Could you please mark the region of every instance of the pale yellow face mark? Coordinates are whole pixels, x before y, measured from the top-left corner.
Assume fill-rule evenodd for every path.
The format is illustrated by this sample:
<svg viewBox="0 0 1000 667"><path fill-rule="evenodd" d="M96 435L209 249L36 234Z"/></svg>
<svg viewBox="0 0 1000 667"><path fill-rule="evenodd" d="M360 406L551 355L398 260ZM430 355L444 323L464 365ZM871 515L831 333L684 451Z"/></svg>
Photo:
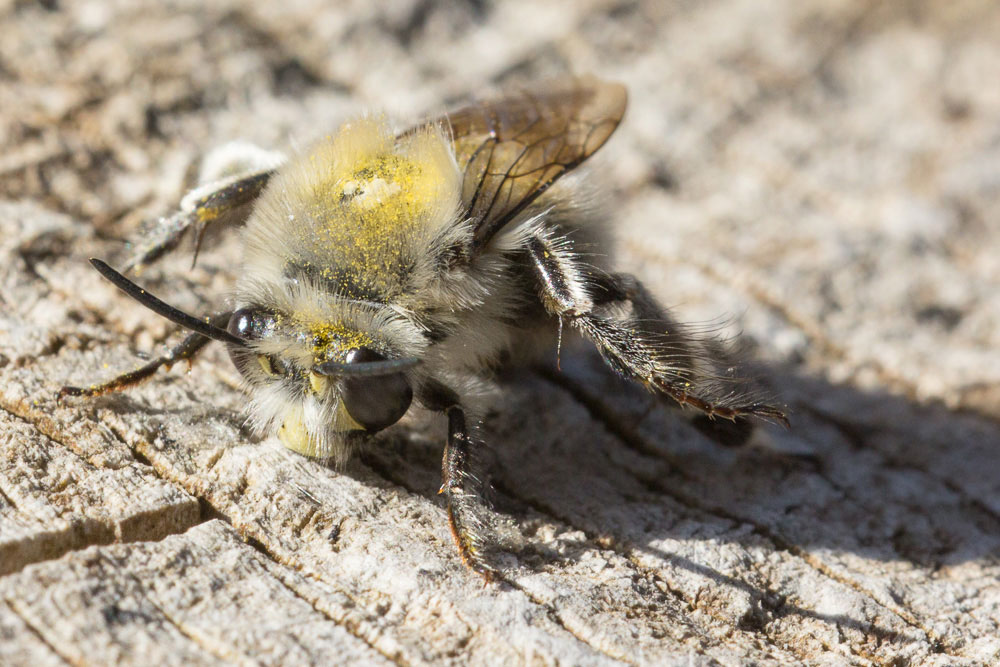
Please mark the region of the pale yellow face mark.
<svg viewBox="0 0 1000 667"><path fill-rule="evenodd" d="M309 455L315 448L315 446L310 447L310 437L301 418L301 412L294 410L287 413L281 427L278 432L278 437L287 448L305 455Z"/></svg>
<svg viewBox="0 0 1000 667"><path fill-rule="evenodd" d="M296 406L289 409L277 434L285 447L292 450L308 456L320 456L330 454L324 451L320 441L309 432L305 425L301 407ZM352 418L342 403L340 403L332 425L334 432L345 432L365 429Z"/></svg>
<svg viewBox="0 0 1000 667"><path fill-rule="evenodd" d="M321 395L325 392L329 385L329 378L311 371L308 376L310 386L314 394Z"/></svg>

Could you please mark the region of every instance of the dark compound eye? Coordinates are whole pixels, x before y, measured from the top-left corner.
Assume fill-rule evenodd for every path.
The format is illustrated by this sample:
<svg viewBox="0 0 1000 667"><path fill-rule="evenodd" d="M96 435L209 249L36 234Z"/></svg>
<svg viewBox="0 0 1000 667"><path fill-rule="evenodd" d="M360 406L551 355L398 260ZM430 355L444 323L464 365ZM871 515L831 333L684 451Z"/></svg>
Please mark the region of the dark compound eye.
<svg viewBox="0 0 1000 667"><path fill-rule="evenodd" d="M228 332L238 337L246 339L259 339L275 326L275 316L273 312L267 310L255 308L242 308L235 311L230 318L227 328Z"/></svg>
<svg viewBox="0 0 1000 667"><path fill-rule="evenodd" d="M403 373L356 377L347 377L342 380L342 399L350 416L367 430L373 432L383 429L397 422L406 412L411 404L413 392L407 379ZM345 360L349 364L377 361L384 361L385 357L367 348L350 350Z"/></svg>
<svg viewBox="0 0 1000 667"><path fill-rule="evenodd" d="M246 340L259 340L272 332L275 326L276 318L273 312L257 308L242 308L235 311L231 316L227 326L227 331L233 335ZM232 361L241 374L248 378L249 365L255 358L260 366L268 376L278 375L281 369L275 368L274 360L258 355L243 348L232 345L227 345L227 350Z"/></svg>

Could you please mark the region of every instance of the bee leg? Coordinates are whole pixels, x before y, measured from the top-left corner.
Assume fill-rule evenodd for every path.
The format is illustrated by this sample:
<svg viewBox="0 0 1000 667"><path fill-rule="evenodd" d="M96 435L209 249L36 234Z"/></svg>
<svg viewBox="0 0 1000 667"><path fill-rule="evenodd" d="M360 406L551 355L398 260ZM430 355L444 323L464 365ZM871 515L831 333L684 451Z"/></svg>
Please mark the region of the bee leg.
<svg viewBox="0 0 1000 667"><path fill-rule="evenodd" d="M482 534L484 528L477 512L482 502L478 487L479 482L471 470L470 453L470 438L463 410L455 405L446 410L449 430L448 439L442 462L442 484L440 492L446 494L448 504L447 508L450 528L463 563L481 576L488 582L494 580L497 571L486 562L483 552L484 541Z"/></svg>
<svg viewBox="0 0 1000 667"><path fill-rule="evenodd" d="M749 378L740 376L718 341L692 334L674 320L633 276L621 274L607 274L582 265L565 239L550 239L542 232L527 240L527 250L541 287L542 302L548 312L569 322L595 344L606 362L620 375L639 381L651 390L669 396L682 406L694 407L710 418L720 417L732 420L751 416L788 425L784 411L767 403L763 394Z"/></svg>
<svg viewBox="0 0 1000 667"><path fill-rule="evenodd" d="M57 397L72 396L92 397L124 390L140 384L151 377L162 367L170 368L175 363L182 360L190 361L212 340L198 333L191 333L165 354L150 361L137 369L119 375L103 383L83 387L65 386L60 389ZM217 326L226 326L232 313L226 312L215 315L210 318L211 323Z"/></svg>
<svg viewBox="0 0 1000 667"><path fill-rule="evenodd" d="M271 169L227 178L194 189L185 196L178 211L168 217L161 219L149 233L148 237L139 242L132 257L123 268L123 273L150 264L177 247L190 228L196 230L195 249L195 261L207 228L224 219L233 220L240 214L246 217L245 207L253 202L262 192L275 170Z"/></svg>

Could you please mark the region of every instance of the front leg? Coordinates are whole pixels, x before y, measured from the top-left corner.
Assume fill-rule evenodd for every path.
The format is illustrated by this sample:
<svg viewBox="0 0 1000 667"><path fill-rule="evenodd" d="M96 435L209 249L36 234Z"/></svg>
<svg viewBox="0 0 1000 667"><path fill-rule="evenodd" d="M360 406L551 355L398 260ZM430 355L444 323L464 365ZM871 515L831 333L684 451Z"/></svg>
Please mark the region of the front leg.
<svg viewBox="0 0 1000 667"><path fill-rule="evenodd" d="M68 396L79 396L92 397L128 389L141 383L153 376L162 367L171 368L174 363L184 360L190 363L211 339L198 333L190 333L182 341L167 352L132 371L123 373L105 382L84 387L64 386L59 392L59 397ZM206 319L215 326L225 327L231 316L231 312L223 312Z"/></svg>
<svg viewBox="0 0 1000 667"><path fill-rule="evenodd" d="M147 232L147 236L137 243L132 256L121 271L138 270L175 249L190 229L195 231L195 260L204 236L209 227L223 220L246 219L248 206L258 198L275 171L284 161L284 156L246 143L232 143L215 150L205 158L200 180L202 184L188 193L182 200L178 211L156 222Z"/></svg>
<svg viewBox="0 0 1000 667"><path fill-rule="evenodd" d="M488 582L495 578L496 570L486 562L483 552L485 542L484 529L479 512L482 502L480 483L470 467L470 438L464 412L458 405L446 409L449 430L447 443L442 461L442 485L439 492L446 494L448 504L447 508L450 528L461 558L465 565L479 574Z"/></svg>
<svg viewBox="0 0 1000 667"><path fill-rule="evenodd" d="M214 184L207 189L199 188L183 200L180 209L169 217L159 220L144 239L138 243L132 257L121 271L140 270L176 248L189 230L194 229L196 233L195 246L195 260L206 230L215 223L254 201L261 193L273 172L265 171Z"/></svg>
<svg viewBox="0 0 1000 667"><path fill-rule="evenodd" d="M652 297L640 282L628 275L611 275L586 266L577 257L566 239L552 239L543 230L527 241L527 250L540 287L542 302L547 311L562 321L567 320L595 344L607 363L619 374L643 383L647 388L671 397L681 405L695 407L710 418L719 417L733 420L752 416L788 425L783 411L769 404L755 382L741 374L728 358L720 343L712 338L696 335L673 319Z"/></svg>

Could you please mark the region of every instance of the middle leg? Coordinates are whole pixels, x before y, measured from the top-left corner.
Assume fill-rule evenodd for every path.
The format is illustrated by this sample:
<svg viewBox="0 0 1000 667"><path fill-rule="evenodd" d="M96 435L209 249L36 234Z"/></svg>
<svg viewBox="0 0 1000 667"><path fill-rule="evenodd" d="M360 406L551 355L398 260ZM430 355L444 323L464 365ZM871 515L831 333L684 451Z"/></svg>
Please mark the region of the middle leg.
<svg viewBox="0 0 1000 667"><path fill-rule="evenodd" d="M449 525L463 563L489 581L495 579L496 571L486 560L484 553L484 528L480 519L482 499L479 481L472 470L470 446L471 441L463 409L453 405L447 411L449 433L442 464L442 485L439 492L447 495Z"/></svg>

